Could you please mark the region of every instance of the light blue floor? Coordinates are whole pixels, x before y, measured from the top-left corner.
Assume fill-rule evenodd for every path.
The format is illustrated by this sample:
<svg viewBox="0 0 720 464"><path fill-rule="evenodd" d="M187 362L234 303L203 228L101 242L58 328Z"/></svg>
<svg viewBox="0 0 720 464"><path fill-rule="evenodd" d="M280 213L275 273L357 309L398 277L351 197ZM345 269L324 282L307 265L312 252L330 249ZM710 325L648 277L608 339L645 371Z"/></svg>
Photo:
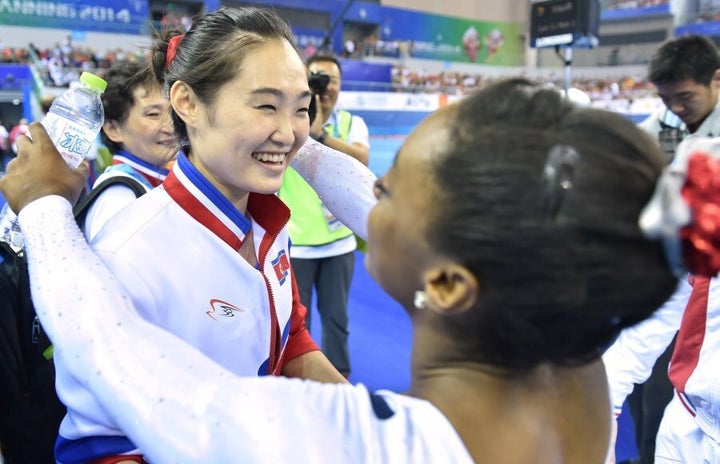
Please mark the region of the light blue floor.
<svg viewBox="0 0 720 464"><path fill-rule="evenodd" d="M401 136L390 136L386 137L371 137L370 142L369 168L378 176L385 174L392 164L394 158L397 151L403 142L405 137Z"/></svg>

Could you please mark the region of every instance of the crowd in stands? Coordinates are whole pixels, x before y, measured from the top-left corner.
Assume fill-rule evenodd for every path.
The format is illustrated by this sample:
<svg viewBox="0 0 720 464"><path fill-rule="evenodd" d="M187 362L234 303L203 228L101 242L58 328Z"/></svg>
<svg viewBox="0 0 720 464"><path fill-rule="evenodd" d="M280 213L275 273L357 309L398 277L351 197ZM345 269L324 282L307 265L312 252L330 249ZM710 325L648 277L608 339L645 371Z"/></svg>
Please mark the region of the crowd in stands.
<svg viewBox="0 0 720 464"><path fill-rule="evenodd" d="M478 74L454 72L443 72L433 73L422 70L412 70L401 66L397 66L392 68L392 87L393 91L416 92L433 92L457 95L462 95L490 84L499 79ZM618 76L611 78L582 78L574 79L571 85L587 93L593 101L620 99L634 100L640 98L655 96L654 88L645 78L638 76ZM534 78L523 73L523 77L544 81L549 85L554 85L562 89L564 84L563 77L553 75L548 77Z"/></svg>
<svg viewBox="0 0 720 464"><path fill-rule="evenodd" d="M438 92L452 94L464 94L469 90L473 90L481 87L491 81L488 78L478 74L470 74L454 72L448 72L432 73L422 69L412 69L402 66L393 66L391 76L392 88L394 91L427 92Z"/></svg>
<svg viewBox="0 0 720 464"><path fill-rule="evenodd" d="M3 61L22 63L34 63L43 77L45 85L52 87L65 87L77 80L82 71L100 72L118 61L141 61L146 59L142 50L131 51L120 49L112 50L106 53L98 53L87 47L81 47L73 44L70 35L61 43L57 43L52 48L40 49L32 44L26 49L0 48ZM393 66L390 84L376 86L377 90L419 93L442 93L450 95L462 95L494 82L497 78L476 74L450 71L438 72L431 72L421 69L410 69L404 66ZM620 99L633 100L639 98L654 96L654 88L641 76L618 76L612 78L575 79L571 85L586 92L594 101ZM543 78L547 83L563 87L563 76L552 76ZM356 54L362 47L353 50Z"/></svg>
<svg viewBox="0 0 720 464"><path fill-rule="evenodd" d="M29 62L30 58L27 49L22 48L6 47L4 43L0 37L0 63L25 63Z"/></svg>
<svg viewBox="0 0 720 464"><path fill-rule="evenodd" d="M354 47L355 52L349 55L350 58L358 58L372 56L379 56L400 58L413 56L413 50L412 41L384 40L380 39L374 34L369 34L363 38L361 42Z"/></svg>
<svg viewBox="0 0 720 464"><path fill-rule="evenodd" d="M192 25L192 20L190 15L186 13L179 14L168 14L164 15L160 21L161 27L165 29L170 29L181 28L186 31L188 31Z"/></svg>
<svg viewBox="0 0 720 464"><path fill-rule="evenodd" d="M0 63L27 63L30 59L27 53L27 50L21 48L17 48L3 47L0 51Z"/></svg>
<svg viewBox="0 0 720 464"><path fill-rule="evenodd" d="M66 87L71 83L77 81L81 73L85 71L94 72L109 68L114 62L145 60L144 52L140 49L130 52L119 48L103 53L99 53L88 47L81 47L72 43L72 37L68 36L60 43L56 43L52 48L40 49L30 44L31 55L36 62L38 70L40 70L46 85L53 87Z"/></svg>
<svg viewBox="0 0 720 464"><path fill-rule="evenodd" d="M67 87L73 82L77 81L82 72L87 71L96 73L109 68L114 62L145 60L144 52L139 49L130 52L120 48L100 53L89 47L78 46L72 42L72 38L68 35L62 42L56 43L51 47L41 49L31 43L25 48L4 46L0 38L0 63L33 64L42 77L45 85L51 87Z"/></svg>
<svg viewBox="0 0 720 464"><path fill-rule="evenodd" d="M716 0L704 1L698 12L696 17L694 18L694 22L698 23L720 21L720 3Z"/></svg>
<svg viewBox="0 0 720 464"><path fill-rule="evenodd" d="M657 6L662 5L668 4L670 0L606 0L601 3L601 8L607 10L629 9L633 9Z"/></svg>

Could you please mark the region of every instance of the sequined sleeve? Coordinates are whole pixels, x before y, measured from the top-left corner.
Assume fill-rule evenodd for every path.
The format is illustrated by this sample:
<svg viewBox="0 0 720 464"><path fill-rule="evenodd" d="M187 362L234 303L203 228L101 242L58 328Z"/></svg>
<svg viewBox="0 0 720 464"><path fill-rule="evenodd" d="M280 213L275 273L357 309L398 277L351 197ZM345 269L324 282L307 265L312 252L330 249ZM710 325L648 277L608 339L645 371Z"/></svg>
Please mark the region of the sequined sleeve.
<svg viewBox="0 0 720 464"><path fill-rule="evenodd" d="M292 161L292 166L313 188L330 211L344 224L363 239L367 239L367 217L370 210L376 202L373 192L373 187L376 177L369 168L352 157L321 144L309 138Z"/></svg>
<svg viewBox="0 0 720 464"><path fill-rule="evenodd" d="M342 462L472 462L459 437L445 417L427 401L390 394L372 396L362 385L328 384L270 376L242 378L233 375L177 337L143 320L135 311L122 286L89 247L75 223L69 202L58 196L36 200L21 211L19 218L26 241L33 299L40 319L71 374L92 393L120 428L152 463L250 463L283 462L299 456L301 461L323 464Z"/></svg>

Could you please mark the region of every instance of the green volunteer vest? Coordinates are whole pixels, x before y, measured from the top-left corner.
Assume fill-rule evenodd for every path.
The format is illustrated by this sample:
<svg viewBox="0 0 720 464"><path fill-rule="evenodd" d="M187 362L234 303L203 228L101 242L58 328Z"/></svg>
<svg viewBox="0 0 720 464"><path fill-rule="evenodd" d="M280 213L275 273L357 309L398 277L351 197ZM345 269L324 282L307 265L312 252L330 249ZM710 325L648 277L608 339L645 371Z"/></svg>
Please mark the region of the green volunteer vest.
<svg viewBox="0 0 720 464"><path fill-rule="evenodd" d="M278 193L283 202L291 209L291 215L289 226L289 233L293 245L308 246L324 245L352 235L352 231L343 225L330 230L322 202L312 187L291 167L286 170L282 186ZM346 142L350 131L352 115L347 111L337 110L337 128L333 125L325 125L329 133Z"/></svg>

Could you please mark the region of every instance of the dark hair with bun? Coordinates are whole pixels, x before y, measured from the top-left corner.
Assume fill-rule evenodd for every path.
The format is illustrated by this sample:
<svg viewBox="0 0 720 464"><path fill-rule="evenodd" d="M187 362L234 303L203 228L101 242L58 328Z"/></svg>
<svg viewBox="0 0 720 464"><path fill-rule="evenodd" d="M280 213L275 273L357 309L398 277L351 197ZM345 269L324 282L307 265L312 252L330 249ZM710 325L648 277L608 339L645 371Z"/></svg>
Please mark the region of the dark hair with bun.
<svg viewBox="0 0 720 464"><path fill-rule="evenodd" d="M242 7L223 7L213 12L194 18L192 26L186 34L180 30L165 31L158 33L158 39L152 48L151 59L153 71L157 80L163 84L166 91L179 79L189 85L200 101L207 105L212 105L220 88L243 71L243 62L248 53L260 45L275 40L285 40L292 44L301 55L288 24L271 9L244 6ZM176 133L183 144L188 143L187 129L183 121L172 111L172 117ZM167 64L168 47L172 37L185 34L177 45L173 59Z"/></svg>
<svg viewBox="0 0 720 464"><path fill-rule="evenodd" d="M661 243L645 238L637 225L641 211L651 197L666 160L656 143L626 118L607 111L575 106L556 91L519 78L496 83L461 101L453 123L452 141L444 156L437 157L433 171L444 204L428 232L431 244L439 251L466 265L476 276L481 286L477 311L447 319L448 329L463 340L469 358L517 369L529 369L541 363L578 364L597 358L622 329L646 318L670 296L678 283L665 260ZM545 174L553 147L567 147L578 154L569 188L557 188ZM548 213L547 201L553 201L557 209Z"/></svg>

